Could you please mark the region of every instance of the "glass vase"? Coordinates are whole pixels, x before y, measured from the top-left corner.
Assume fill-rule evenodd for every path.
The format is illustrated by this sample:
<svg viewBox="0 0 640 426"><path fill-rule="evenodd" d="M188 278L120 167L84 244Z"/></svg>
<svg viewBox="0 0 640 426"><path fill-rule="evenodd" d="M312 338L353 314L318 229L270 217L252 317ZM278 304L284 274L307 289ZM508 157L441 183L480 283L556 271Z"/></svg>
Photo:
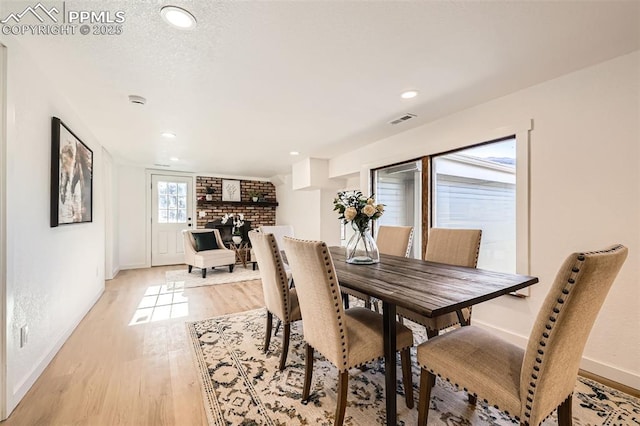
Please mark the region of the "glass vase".
<svg viewBox="0 0 640 426"><path fill-rule="evenodd" d="M360 229L354 225L353 226L355 232L349 240L346 247L346 262L353 264L370 264L379 263L379 252L376 244L371 234L369 227L362 229Z"/></svg>

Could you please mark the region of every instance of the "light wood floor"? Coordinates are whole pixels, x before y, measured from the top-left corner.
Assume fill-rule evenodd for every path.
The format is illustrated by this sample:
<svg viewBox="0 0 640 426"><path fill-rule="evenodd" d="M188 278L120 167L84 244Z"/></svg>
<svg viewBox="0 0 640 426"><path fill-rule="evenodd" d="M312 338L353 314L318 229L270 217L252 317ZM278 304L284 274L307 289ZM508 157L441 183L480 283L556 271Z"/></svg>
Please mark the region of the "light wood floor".
<svg viewBox="0 0 640 426"><path fill-rule="evenodd" d="M139 304L150 287L165 284L165 271L177 268L173 266L120 272L116 279L107 282L104 294L83 320L29 392L2 426L31 425L206 425L206 419L184 322L253 309L264 305L260 281L217 285L186 289L183 294L188 300L188 317L129 325Z"/></svg>

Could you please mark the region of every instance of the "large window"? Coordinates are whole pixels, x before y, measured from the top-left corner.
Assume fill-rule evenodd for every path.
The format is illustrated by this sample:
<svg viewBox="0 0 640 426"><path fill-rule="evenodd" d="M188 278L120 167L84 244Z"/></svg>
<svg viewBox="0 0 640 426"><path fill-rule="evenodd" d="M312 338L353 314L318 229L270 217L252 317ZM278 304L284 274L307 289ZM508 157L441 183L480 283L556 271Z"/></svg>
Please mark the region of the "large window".
<svg viewBox="0 0 640 426"><path fill-rule="evenodd" d="M516 272L516 138L509 138L432 157L432 196L432 227L483 229L478 268L506 272Z"/></svg>
<svg viewBox="0 0 640 426"><path fill-rule="evenodd" d="M422 164L420 159L375 170L373 174L374 190L376 201L385 205L385 212L377 221L376 226L384 225L399 226L413 226L414 230L413 243L410 256L416 258L421 258L421 220L422 216L421 207L421 196L422 192L421 178Z"/></svg>

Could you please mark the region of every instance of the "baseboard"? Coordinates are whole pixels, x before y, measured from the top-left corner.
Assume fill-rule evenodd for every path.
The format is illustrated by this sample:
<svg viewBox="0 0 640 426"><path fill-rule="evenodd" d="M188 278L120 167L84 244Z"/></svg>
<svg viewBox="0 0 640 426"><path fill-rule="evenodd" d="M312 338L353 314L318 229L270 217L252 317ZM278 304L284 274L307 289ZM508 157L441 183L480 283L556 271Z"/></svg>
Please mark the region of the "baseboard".
<svg viewBox="0 0 640 426"><path fill-rule="evenodd" d="M625 390L621 387L615 387L616 383L635 389L640 389L640 375L627 371L615 366L583 356L580 365L580 369L588 373L602 377L611 382L610 386L623 391ZM510 331L499 328L478 320L474 319L472 324L491 331L495 333L504 339L520 347L526 347L528 340L528 336L521 336Z"/></svg>
<svg viewBox="0 0 640 426"><path fill-rule="evenodd" d="M147 268L150 266L145 263L142 263L138 264L134 264L124 265L120 265L119 270L123 270L138 269Z"/></svg>
<svg viewBox="0 0 640 426"><path fill-rule="evenodd" d="M8 417L43 372L82 320L103 294L104 290L104 285L87 305L85 309L80 313L72 324L39 360L30 372L14 386L12 394L7 403L7 415Z"/></svg>
<svg viewBox="0 0 640 426"><path fill-rule="evenodd" d="M118 266L114 268L113 269L109 278L106 278L106 280L111 280L115 278L120 271L120 267Z"/></svg>

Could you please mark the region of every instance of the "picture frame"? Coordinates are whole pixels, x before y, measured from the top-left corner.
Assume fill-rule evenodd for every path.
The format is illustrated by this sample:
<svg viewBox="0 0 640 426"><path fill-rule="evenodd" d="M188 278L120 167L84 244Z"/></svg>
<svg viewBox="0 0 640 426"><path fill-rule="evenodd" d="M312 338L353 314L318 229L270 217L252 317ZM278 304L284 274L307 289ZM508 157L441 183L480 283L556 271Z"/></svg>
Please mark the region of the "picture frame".
<svg viewBox="0 0 640 426"><path fill-rule="evenodd" d="M239 180L234 180L222 179L222 201L238 202L241 201L241 188Z"/></svg>
<svg viewBox="0 0 640 426"><path fill-rule="evenodd" d="M52 117L51 160L51 188L50 211L50 226L55 227L68 224L92 222L93 180L93 151L67 126L58 117Z"/></svg>

